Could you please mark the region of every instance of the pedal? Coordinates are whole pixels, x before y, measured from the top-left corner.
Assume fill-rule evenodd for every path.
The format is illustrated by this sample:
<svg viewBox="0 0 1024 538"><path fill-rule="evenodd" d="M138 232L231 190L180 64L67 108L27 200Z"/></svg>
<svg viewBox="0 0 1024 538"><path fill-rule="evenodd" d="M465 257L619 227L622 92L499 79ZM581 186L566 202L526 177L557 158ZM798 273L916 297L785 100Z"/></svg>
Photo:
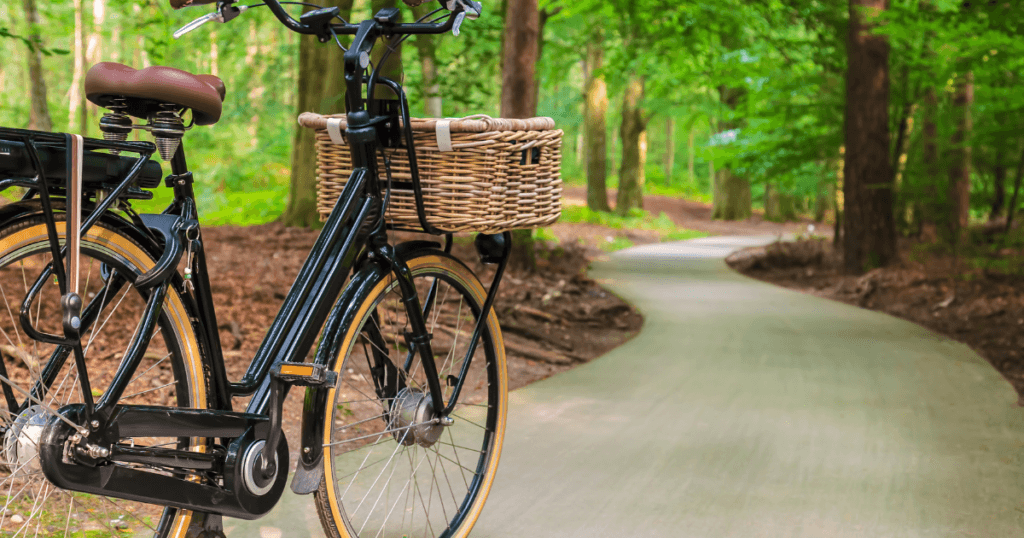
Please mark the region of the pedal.
<svg viewBox="0 0 1024 538"><path fill-rule="evenodd" d="M291 385L296 386L331 388L335 386L338 374L329 370L324 365L286 362L277 362L272 367L270 373L272 378Z"/></svg>

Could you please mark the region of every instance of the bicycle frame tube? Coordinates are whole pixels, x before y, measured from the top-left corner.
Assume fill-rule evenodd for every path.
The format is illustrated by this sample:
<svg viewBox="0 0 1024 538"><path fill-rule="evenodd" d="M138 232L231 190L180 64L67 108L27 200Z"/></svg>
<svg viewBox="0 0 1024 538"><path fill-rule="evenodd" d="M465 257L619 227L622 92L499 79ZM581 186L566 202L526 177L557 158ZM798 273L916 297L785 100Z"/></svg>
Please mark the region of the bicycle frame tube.
<svg viewBox="0 0 1024 538"><path fill-rule="evenodd" d="M381 119L370 116L362 99L364 81L359 52L368 52L383 30L374 20L361 24L351 48L345 57L348 92L348 128L346 132L353 160L353 171L325 225L293 283L277 315L242 379L237 382L229 382L226 377L210 286L203 241L196 245L193 272L199 324L205 329L200 336L205 342L217 394L216 405L218 409L230 410L232 396L253 394L246 412L266 414L270 396L270 367L277 361L302 361L312 347L364 246L379 254L376 258L384 270L395 272L401 282L404 295L414 319L413 331L418 341L418 352L428 373L435 369L426 330L421 318L419 301L404 263L386 243L386 236L368 233L375 219L383 213L380 183L375 155L379 145L375 123ZM184 156L182 145L171 162L176 199L167 212L182 212L194 199L190 175ZM441 388L436 375L431 375L431 391L437 409L442 409ZM402 98L403 114L408 117L407 102Z"/></svg>

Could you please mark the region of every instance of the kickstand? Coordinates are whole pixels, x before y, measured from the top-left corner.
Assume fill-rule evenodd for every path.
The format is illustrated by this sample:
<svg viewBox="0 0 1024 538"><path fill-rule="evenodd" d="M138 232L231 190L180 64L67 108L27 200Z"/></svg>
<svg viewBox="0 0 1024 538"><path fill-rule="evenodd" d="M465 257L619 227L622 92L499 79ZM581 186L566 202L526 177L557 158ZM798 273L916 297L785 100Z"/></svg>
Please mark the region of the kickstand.
<svg viewBox="0 0 1024 538"><path fill-rule="evenodd" d="M223 528L223 517L219 514L206 513L201 524L193 523L187 534L188 538L226 538Z"/></svg>

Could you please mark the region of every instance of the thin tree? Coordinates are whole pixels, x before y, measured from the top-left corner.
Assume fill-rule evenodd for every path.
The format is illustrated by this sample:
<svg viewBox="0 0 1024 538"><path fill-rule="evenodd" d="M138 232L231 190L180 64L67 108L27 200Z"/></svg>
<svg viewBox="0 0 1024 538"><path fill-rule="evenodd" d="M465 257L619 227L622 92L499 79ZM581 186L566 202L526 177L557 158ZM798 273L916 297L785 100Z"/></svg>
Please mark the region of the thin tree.
<svg viewBox="0 0 1024 538"><path fill-rule="evenodd" d="M873 18L889 8L889 0L849 0L848 68L846 84L844 194L844 268L849 273L857 274L872 268L886 265L896 259L896 238L893 212L892 171L890 156L889 115L889 45L886 37L872 33Z"/></svg>
<svg viewBox="0 0 1024 538"><path fill-rule="evenodd" d="M422 74L422 85L424 96L424 109L426 117L443 118L443 104L438 74L436 43L438 36L424 34L415 36L414 41L419 57ZM435 5L430 3L424 3L414 8L414 13L417 19L422 17L434 9Z"/></svg>
<svg viewBox="0 0 1024 538"><path fill-rule="evenodd" d="M952 136L950 152L951 156L949 172L949 195L951 214L948 220L950 241L959 244L967 229L970 209L970 179L972 164L972 150L969 140L973 128L970 108L974 98L973 73L968 72L958 76L952 104L957 118L957 127Z"/></svg>
<svg viewBox="0 0 1024 538"><path fill-rule="evenodd" d="M610 211L606 186L607 172L607 131L606 118L608 106L607 84L601 71L603 60L603 33L598 30L587 45L585 67L584 106L584 125L583 134L585 149L587 188L587 204L590 209L596 211Z"/></svg>
<svg viewBox="0 0 1024 538"><path fill-rule="evenodd" d="M647 124L649 120L642 106L645 93L645 81L643 77L635 75L630 78L624 94L622 109L622 120L620 128L620 134L622 141L622 158L619 175L619 186L617 194L616 213L626 215L632 208L643 208L643 192L645 181L645 169L647 154Z"/></svg>
<svg viewBox="0 0 1024 538"><path fill-rule="evenodd" d="M39 29L40 23L35 0L24 0L23 4L26 15L26 19L28 26L28 40L32 44L27 44L29 51L27 58L27 66L29 74L31 99L31 110L29 128L34 130L51 131L53 126L47 101L47 89L42 66L42 40Z"/></svg>

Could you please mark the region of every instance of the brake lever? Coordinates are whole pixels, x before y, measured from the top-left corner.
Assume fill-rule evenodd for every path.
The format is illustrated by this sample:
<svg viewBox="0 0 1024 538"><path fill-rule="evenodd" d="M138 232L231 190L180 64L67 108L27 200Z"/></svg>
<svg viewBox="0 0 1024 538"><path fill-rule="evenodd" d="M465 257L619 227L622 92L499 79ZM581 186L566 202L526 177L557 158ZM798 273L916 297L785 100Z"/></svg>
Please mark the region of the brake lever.
<svg viewBox="0 0 1024 538"><path fill-rule="evenodd" d="M458 10L452 28L452 32L455 37L459 36L461 31L461 26L466 18L473 20L477 19L482 13L482 4L474 0L448 0L446 7L452 11Z"/></svg>
<svg viewBox="0 0 1024 538"><path fill-rule="evenodd" d="M457 8L461 7L470 20L475 20L482 15L482 3L475 0L447 0L445 7L450 11L456 11Z"/></svg>
<svg viewBox="0 0 1024 538"><path fill-rule="evenodd" d="M249 9L249 6L234 6L222 1L218 6L216 11L194 20L173 33L173 38L177 39L207 23L213 21L224 23L233 19L243 12Z"/></svg>

